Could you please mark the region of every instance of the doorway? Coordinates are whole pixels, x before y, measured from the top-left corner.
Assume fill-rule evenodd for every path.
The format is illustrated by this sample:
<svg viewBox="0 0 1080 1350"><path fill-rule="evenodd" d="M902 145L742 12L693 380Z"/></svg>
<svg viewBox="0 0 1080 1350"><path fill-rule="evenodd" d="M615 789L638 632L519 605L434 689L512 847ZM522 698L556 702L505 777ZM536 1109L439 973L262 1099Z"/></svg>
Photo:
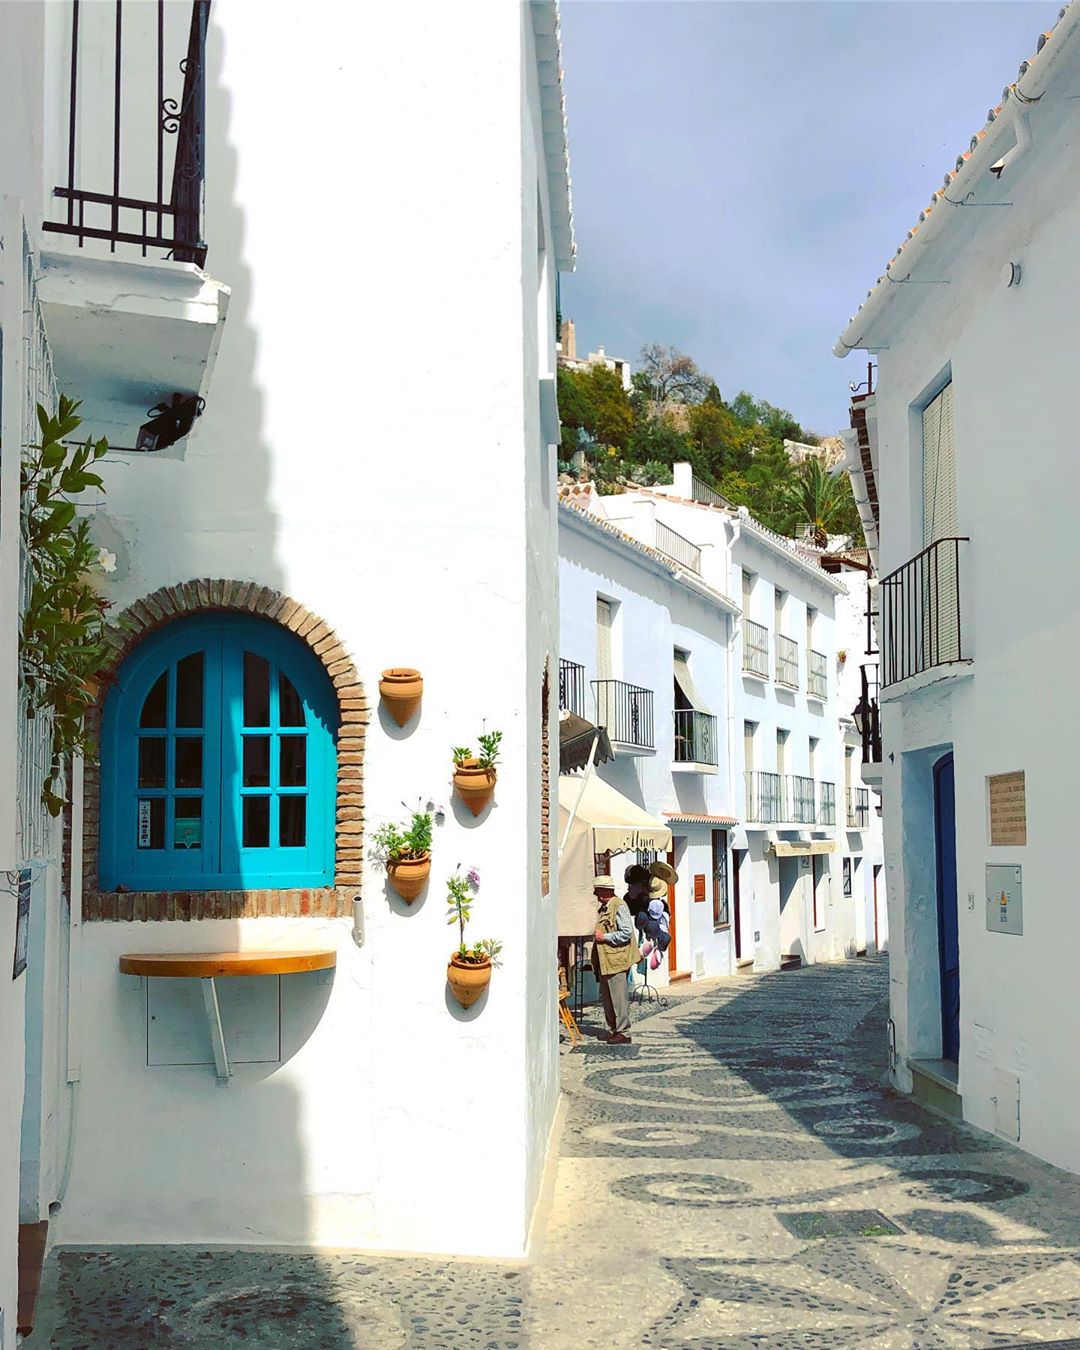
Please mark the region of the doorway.
<svg viewBox="0 0 1080 1350"><path fill-rule="evenodd" d="M809 868L809 857L782 857L778 859L780 905L779 922L780 950L781 958L796 956L803 962L807 959L805 936L804 893L802 866Z"/></svg>
<svg viewBox="0 0 1080 1350"><path fill-rule="evenodd" d="M872 872L872 891L874 946L876 952L881 952L878 905L878 880L881 869L880 865L873 865Z"/></svg>
<svg viewBox="0 0 1080 1350"><path fill-rule="evenodd" d="M958 1063L960 1040L960 982L956 860L954 759L950 752L934 765L935 854L937 877L938 928L941 1001L942 1058Z"/></svg>
<svg viewBox="0 0 1080 1350"><path fill-rule="evenodd" d="M734 946L736 960L741 959L742 953L741 887L741 872L742 862L745 855L745 850L732 850L732 887Z"/></svg>

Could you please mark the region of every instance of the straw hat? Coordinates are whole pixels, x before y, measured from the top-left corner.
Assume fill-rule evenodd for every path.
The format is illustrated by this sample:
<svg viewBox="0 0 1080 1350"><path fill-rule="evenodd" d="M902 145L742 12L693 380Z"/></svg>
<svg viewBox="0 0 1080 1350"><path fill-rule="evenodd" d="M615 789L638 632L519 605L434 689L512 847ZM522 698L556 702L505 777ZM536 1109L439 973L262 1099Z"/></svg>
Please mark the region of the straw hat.
<svg viewBox="0 0 1080 1350"><path fill-rule="evenodd" d="M598 875L594 877L593 890L608 889L614 891L616 888L613 878L609 875Z"/></svg>
<svg viewBox="0 0 1080 1350"><path fill-rule="evenodd" d="M652 877L661 879L668 884L674 884L678 879L678 874L674 868L666 862L662 861L655 861L649 867L649 872Z"/></svg>
<svg viewBox="0 0 1080 1350"><path fill-rule="evenodd" d="M650 882L648 894L652 898L664 899L668 893L668 883L659 877L653 877Z"/></svg>

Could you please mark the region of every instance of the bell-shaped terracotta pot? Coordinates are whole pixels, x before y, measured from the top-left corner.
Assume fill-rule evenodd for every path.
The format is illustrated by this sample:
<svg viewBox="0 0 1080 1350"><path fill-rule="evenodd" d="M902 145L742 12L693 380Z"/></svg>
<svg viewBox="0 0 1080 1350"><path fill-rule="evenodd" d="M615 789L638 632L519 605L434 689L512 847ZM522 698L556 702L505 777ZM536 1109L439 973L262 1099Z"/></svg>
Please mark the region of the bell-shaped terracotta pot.
<svg viewBox="0 0 1080 1350"><path fill-rule="evenodd" d="M476 759L468 759L454 768L453 783L455 789L474 816L478 816L488 804L493 794L496 778L496 770L481 767Z"/></svg>
<svg viewBox="0 0 1080 1350"><path fill-rule="evenodd" d="M471 1007L482 995L490 983L492 969L490 959L479 963L463 961L456 951L451 957L447 971L447 978L454 996L463 1008Z"/></svg>
<svg viewBox="0 0 1080 1350"><path fill-rule="evenodd" d="M415 714L420 705L423 691L423 680L418 670L408 668L391 668L383 671L379 686L380 695L390 715L398 726L404 726Z"/></svg>
<svg viewBox="0 0 1080 1350"><path fill-rule="evenodd" d="M402 859L388 863L388 873L391 885L400 897L410 903L420 894L427 882L431 869L431 858L428 854L418 858Z"/></svg>

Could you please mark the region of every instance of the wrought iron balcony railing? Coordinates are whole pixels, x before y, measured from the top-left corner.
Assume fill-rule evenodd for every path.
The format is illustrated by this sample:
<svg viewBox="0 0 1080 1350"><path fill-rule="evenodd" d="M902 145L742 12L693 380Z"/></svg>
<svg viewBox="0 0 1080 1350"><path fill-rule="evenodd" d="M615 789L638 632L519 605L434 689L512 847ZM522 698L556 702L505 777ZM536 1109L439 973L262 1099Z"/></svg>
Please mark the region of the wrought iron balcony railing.
<svg viewBox="0 0 1080 1350"><path fill-rule="evenodd" d="M777 655L775 677L777 683L795 689L799 688L798 661L798 644L793 640L777 633Z"/></svg>
<svg viewBox="0 0 1080 1350"><path fill-rule="evenodd" d="M596 707L596 723L607 731L609 740L617 744L642 749L653 749L655 745L653 715L653 691L632 685L620 680L592 680Z"/></svg>
<svg viewBox="0 0 1080 1350"><path fill-rule="evenodd" d="M793 775L788 777L788 794L791 814L788 818L800 824L816 824L816 800L815 783L812 777Z"/></svg>
<svg viewBox="0 0 1080 1350"><path fill-rule="evenodd" d="M675 762L692 763L718 766L718 749L715 716L694 710L675 709L674 713L675 733Z"/></svg>
<svg viewBox="0 0 1080 1350"><path fill-rule="evenodd" d="M584 665L560 658L559 667L559 710L567 710L585 718L586 697L585 692L585 669Z"/></svg>
<svg viewBox="0 0 1080 1350"><path fill-rule="evenodd" d="M784 818L782 813L783 809L782 779L779 774L768 772L747 770L745 774L746 790L746 818L748 822L763 823L778 823Z"/></svg>
<svg viewBox="0 0 1080 1350"><path fill-rule="evenodd" d="M878 668L877 664L864 664L861 668L861 692L859 705L854 711L854 718L862 740L862 759L864 764L880 764L882 760Z"/></svg>
<svg viewBox="0 0 1080 1350"><path fill-rule="evenodd" d="M655 526L655 547L669 558L699 575L701 571L701 549L676 531L658 521Z"/></svg>
<svg viewBox="0 0 1080 1350"><path fill-rule="evenodd" d="M836 825L836 802L835 783L823 780L819 785L820 789L820 797L817 823L821 825Z"/></svg>
<svg viewBox="0 0 1080 1350"><path fill-rule="evenodd" d="M883 688L941 665L965 661L959 583L960 544L968 541L967 537L950 537L934 542L913 558L881 580L879 587L879 610L882 627L881 681Z"/></svg>
<svg viewBox="0 0 1080 1350"><path fill-rule="evenodd" d="M809 697L822 701L826 701L828 692L827 681L827 659L825 654L810 649L808 653L808 682L807 689Z"/></svg>
<svg viewBox="0 0 1080 1350"><path fill-rule="evenodd" d="M203 193L205 158L205 46L210 0L194 0L186 40L172 30L172 6L132 4L117 0L114 6L87 5L71 0L70 65L68 80L67 182L54 188L53 195L67 205L60 218L43 222L43 230L76 238L81 248L87 239L108 241L112 253L118 244L137 246L144 257L153 248L178 261L204 264L207 248L203 238ZM104 100L111 101L111 144L97 144L94 133ZM106 76L101 49L104 40L113 45L111 76ZM85 182L78 166L89 164L101 176ZM86 46L84 67L80 69L80 43Z"/></svg>
<svg viewBox="0 0 1080 1350"><path fill-rule="evenodd" d="M862 830L868 828L870 820L869 803L869 790L862 788L848 789L847 812L847 828L855 830Z"/></svg>
<svg viewBox="0 0 1080 1350"><path fill-rule="evenodd" d="M745 618L743 622L743 670L768 679L769 675L769 657L768 630L762 625Z"/></svg>

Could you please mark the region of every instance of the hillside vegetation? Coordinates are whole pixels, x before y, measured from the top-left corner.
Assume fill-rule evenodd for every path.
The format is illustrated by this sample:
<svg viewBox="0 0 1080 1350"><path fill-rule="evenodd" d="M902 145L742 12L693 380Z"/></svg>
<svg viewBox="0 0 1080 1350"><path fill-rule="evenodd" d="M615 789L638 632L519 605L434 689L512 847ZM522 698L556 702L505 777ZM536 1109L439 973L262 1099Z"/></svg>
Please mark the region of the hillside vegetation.
<svg viewBox="0 0 1080 1350"><path fill-rule="evenodd" d="M715 381L683 353L654 344L643 349L631 392L627 395L617 374L598 365L585 371L558 370L559 412L564 429L560 468L568 472L574 451L584 451L590 476L603 492L616 492L628 484L646 485L672 482L671 465L689 460L697 476L733 503L747 506L753 515L774 530L791 537L807 525L822 545L827 535L850 534L857 545L864 541L847 473L827 471L817 458L793 465L784 448L784 439L818 446L822 439L799 424L791 413L743 391L725 402Z"/></svg>

